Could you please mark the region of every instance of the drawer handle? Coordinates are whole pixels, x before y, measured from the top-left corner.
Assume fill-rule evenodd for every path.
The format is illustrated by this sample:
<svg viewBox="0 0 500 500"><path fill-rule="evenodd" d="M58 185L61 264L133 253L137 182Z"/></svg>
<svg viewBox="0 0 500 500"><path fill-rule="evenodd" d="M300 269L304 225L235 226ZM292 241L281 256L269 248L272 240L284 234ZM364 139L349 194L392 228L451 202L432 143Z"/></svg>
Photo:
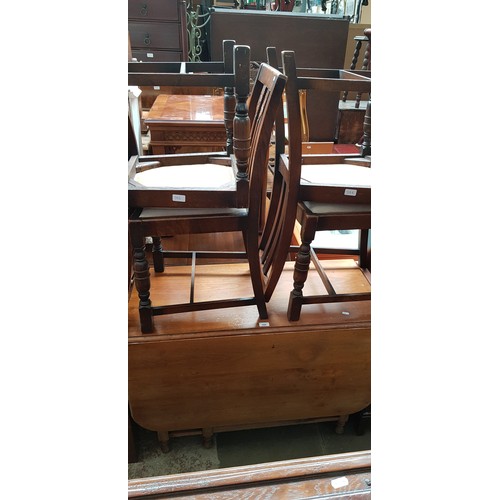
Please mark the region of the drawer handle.
<svg viewBox="0 0 500 500"><path fill-rule="evenodd" d="M144 43L146 45L150 45L151 43L151 41L149 33L147 33L145 34Z"/></svg>
<svg viewBox="0 0 500 500"><path fill-rule="evenodd" d="M142 9L141 7L140 13L142 16L146 16L148 15L147 4L143 4Z"/></svg>

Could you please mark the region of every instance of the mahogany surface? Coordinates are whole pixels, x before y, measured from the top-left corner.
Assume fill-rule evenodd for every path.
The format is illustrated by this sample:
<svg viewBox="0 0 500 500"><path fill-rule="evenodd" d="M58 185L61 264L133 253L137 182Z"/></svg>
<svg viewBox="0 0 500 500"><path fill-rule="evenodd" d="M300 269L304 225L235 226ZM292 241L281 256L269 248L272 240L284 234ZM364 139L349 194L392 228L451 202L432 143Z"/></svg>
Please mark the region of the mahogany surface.
<svg viewBox="0 0 500 500"><path fill-rule="evenodd" d="M197 500L230 500L242 498L251 500L298 499L338 498L343 499L371 499L371 451L356 452L298 459L252 465L132 480L128 481L128 498L140 499L145 498L189 498Z"/></svg>
<svg viewBox="0 0 500 500"><path fill-rule="evenodd" d="M150 127L152 154L165 154L181 151L211 151L224 150L226 143L226 130L224 120L224 97L216 95L196 95L160 94L156 99L145 120L146 125Z"/></svg>
<svg viewBox="0 0 500 500"><path fill-rule="evenodd" d="M204 123L211 123L215 121L219 122L219 125L223 123L223 96L205 95L167 95L158 96L148 115L148 122L154 123L156 121L165 122L182 122L186 120Z"/></svg>

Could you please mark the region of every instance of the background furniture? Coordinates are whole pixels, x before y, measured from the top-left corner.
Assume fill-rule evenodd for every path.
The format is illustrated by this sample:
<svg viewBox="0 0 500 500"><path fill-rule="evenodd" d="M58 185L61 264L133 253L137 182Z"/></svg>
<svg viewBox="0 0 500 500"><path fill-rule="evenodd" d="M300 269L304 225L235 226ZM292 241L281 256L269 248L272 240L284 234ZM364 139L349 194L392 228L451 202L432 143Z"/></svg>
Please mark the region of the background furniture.
<svg viewBox="0 0 500 500"><path fill-rule="evenodd" d="M333 68L343 68L350 21L335 16L319 14L319 15L288 12L254 11L235 9L221 9L213 8L211 12L210 29L211 56L214 61L221 58L221 40L226 39L233 39L238 43L249 45L252 51L252 61L267 61L266 49L269 45L276 47L279 53L283 50L294 50L297 58L297 66L302 67ZM337 124L338 97L316 89L308 97L310 141L333 141Z"/></svg>
<svg viewBox="0 0 500 500"><path fill-rule="evenodd" d="M367 95L359 92L355 93L344 91L339 107L337 130L335 140L339 143L358 143L363 133L363 125L365 113L369 98ZM355 36L354 39L356 43L355 46L352 59L349 68L351 72L356 70L361 49L364 45L364 53L362 57L361 72L365 71L371 73L371 28L365 28L362 35Z"/></svg>
<svg viewBox="0 0 500 500"><path fill-rule="evenodd" d="M184 0L128 0L128 27L129 61L134 59L140 62L165 61L188 61L188 44L186 4ZM142 111L147 112L162 89L156 86L141 86L140 104L142 118ZM141 126L142 133L148 132L142 121Z"/></svg>
<svg viewBox="0 0 500 500"><path fill-rule="evenodd" d="M233 53L235 44L234 40L222 40L222 61L174 63L170 62L128 62L128 84L138 86L141 90L141 102L143 106L146 100L149 108L160 93L171 94L206 94L212 91L216 94L223 93L224 97L224 120L226 131L226 149L228 154L233 153L233 141L232 134L235 105L234 86L234 68ZM156 89L145 97L142 89ZM192 73L204 74L195 78L188 75ZM232 75L224 78L223 74Z"/></svg>
<svg viewBox="0 0 500 500"><path fill-rule="evenodd" d="M211 151L220 151L226 148L226 130L224 120L224 97L209 95L190 95L160 94L156 99L144 122L149 128L151 138L150 147L153 155L171 153Z"/></svg>
<svg viewBox="0 0 500 500"><path fill-rule="evenodd" d="M128 26L132 56L139 61L186 61L188 52L186 12L186 4L184 0L128 0Z"/></svg>

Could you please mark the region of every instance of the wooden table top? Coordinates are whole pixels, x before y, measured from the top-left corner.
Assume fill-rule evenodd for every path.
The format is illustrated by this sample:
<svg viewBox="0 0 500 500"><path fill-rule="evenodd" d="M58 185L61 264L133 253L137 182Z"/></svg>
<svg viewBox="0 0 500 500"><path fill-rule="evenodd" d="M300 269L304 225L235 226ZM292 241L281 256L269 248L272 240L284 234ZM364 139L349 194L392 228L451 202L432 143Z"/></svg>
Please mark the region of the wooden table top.
<svg viewBox="0 0 500 500"><path fill-rule="evenodd" d="M224 123L224 96L204 95L195 95L159 94L149 112L145 123L149 124L162 123L192 122L210 124L220 125Z"/></svg>
<svg viewBox="0 0 500 500"><path fill-rule="evenodd" d="M365 301L328 304L311 304L303 307L299 321L289 322L286 315L289 295L293 285L293 262L287 262L272 298L267 305L269 319L263 322L259 319L256 306L251 306L155 316L155 333L144 335L140 333L137 290L133 288L129 302L129 343L153 341L164 335L172 338L178 335L194 334L198 337L224 332L247 334L254 331L266 332L278 330L331 327L342 328L370 327L371 319L371 301ZM234 297L252 296L252 290L247 263L234 264L197 265L195 292L195 300L207 300ZM155 273L151 270L151 299L154 306L189 301L191 266L167 266L164 273ZM352 259L321 261L328 275L334 274L333 284L338 293L357 293L366 291L372 288ZM322 294L326 293L320 278L314 268L310 271L304 289L304 294Z"/></svg>

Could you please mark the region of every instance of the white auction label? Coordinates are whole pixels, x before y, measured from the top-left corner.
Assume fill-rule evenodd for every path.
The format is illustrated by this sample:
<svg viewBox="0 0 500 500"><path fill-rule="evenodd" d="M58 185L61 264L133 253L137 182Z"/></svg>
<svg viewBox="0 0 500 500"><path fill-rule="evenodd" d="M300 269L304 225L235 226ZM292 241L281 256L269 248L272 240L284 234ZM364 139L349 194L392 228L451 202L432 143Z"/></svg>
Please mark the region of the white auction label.
<svg viewBox="0 0 500 500"><path fill-rule="evenodd" d="M356 196L357 192L357 190L356 189L352 189L346 188L348 189L345 189L344 195L349 196Z"/></svg>
<svg viewBox="0 0 500 500"><path fill-rule="evenodd" d="M172 197L172 201L180 202L184 202L186 201L186 197L185 195L173 194Z"/></svg>
<svg viewBox="0 0 500 500"><path fill-rule="evenodd" d="M349 484L348 478L344 476L344 477L337 478L332 480L331 483L331 484L334 488L338 488L346 486Z"/></svg>

